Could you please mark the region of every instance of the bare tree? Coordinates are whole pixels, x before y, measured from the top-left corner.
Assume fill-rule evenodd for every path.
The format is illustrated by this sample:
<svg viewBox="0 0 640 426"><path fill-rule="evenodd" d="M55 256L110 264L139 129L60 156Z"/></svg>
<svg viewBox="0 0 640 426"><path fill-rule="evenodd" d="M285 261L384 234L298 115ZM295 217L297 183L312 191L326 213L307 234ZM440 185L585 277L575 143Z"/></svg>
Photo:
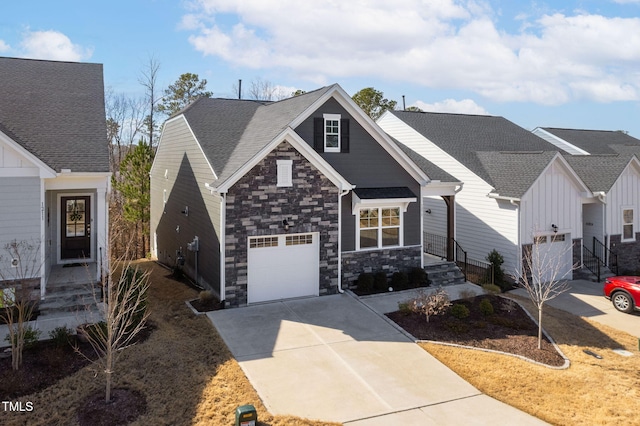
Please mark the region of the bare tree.
<svg viewBox="0 0 640 426"><path fill-rule="evenodd" d="M162 99L157 93L157 77L160 67L159 63L152 55L143 67L141 74L138 80L141 85L145 88L145 97L144 101L148 112L144 119L144 124L147 129L147 134L150 146L153 150L155 135L159 130L158 119L155 113L158 112L158 104Z"/></svg>
<svg viewBox="0 0 640 426"><path fill-rule="evenodd" d="M128 147L136 142L145 124L144 105L143 99L139 98L132 98L120 93L116 93L109 89L106 94L105 100L107 127L107 134L109 143L110 161L111 171L115 173L118 169L123 157L127 154Z"/></svg>
<svg viewBox="0 0 640 426"><path fill-rule="evenodd" d="M32 288L28 281L39 280L42 263L40 256L40 243L15 240L5 245L6 256L0 255L0 281L2 285L0 292L0 316L8 326L10 346L11 344L12 366L13 370L17 370L21 367L23 351L29 338L37 339L39 332L35 330L28 324L34 311L36 304L31 294ZM3 268L6 264L8 268Z"/></svg>
<svg viewBox="0 0 640 426"><path fill-rule="evenodd" d="M571 245L560 253L555 252L542 248L547 246L548 238L553 245L565 236L553 235L533 236L533 244L524 247L523 252L522 267L520 271L516 271L516 276L519 280L521 285L526 291L530 299L537 309L538 313L538 349L541 349L542 335L542 324L543 308L545 303L563 293L569 289L567 277L573 267L567 270L564 260L566 256L572 249Z"/></svg>
<svg viewBox="0 0 640 426"><path fill-rule="evenodd" d="M289 94L284 91L281 87L275 85L268 80L264 80L258 77L251 81L249 89L249 97L254 100L271 101L276 101L284 99L290 96Z"/></svg>
<svg viewBox="0 0 640 426"><path fill-rule="evenodd" d="M145 326L149 311L146 306L146 297L149 284L149 272L131 266L130 262L121 260L114 265L116 270L121 271L115 276L110 272L105 272L102 278L103 282L108 283L104 297L104 321L90 326L85 326L83 333L97 355L98 359L92 360L87 357L105 376L105 401L110 403L111 397L112 381L118 359L122 354L124 349L134 343L136 336ZM77 346L75 351L82 354Z"/></svg>

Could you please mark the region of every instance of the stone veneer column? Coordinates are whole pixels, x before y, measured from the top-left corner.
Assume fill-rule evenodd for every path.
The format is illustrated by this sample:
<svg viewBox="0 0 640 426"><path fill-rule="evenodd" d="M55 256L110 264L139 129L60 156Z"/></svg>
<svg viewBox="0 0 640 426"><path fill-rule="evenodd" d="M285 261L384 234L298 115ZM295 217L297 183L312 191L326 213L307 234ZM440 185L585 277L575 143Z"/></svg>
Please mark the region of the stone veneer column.
<svg viewBox="0 0 640 426"><path fill-rule="evenodd" d="M222 296L230 307L242 306L247 304L248 237L257 236L319 232L319 295L336 293L338 284L338 202L339 192L337 187L285 140L228 190L226 206L225 275L226 294ZM292 187L277 187L277 159L292 159ZM290 225L289 230L285 232L281 222L286 218Z"/></svg>

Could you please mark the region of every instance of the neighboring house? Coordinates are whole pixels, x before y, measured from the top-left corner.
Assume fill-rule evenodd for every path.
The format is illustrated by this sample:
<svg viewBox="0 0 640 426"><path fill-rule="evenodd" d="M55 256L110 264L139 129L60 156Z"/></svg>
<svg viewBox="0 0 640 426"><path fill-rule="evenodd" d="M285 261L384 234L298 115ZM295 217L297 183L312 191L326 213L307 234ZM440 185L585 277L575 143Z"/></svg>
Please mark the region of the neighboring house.
<svg viewBox="0 0 640 426"><path fill-rule="evenodd" d="M464 184L455 197L455 239L471 258L483 261L493 248L504 257L503 269L510 275L521 272L523 254L536 238L543 252L563 258L561 274L571 279L573 265L578 262L583 233L581 222L583 205L594 201L589 189L554 146L502 117L438 113L386 111L377 122L384 131L404 145L453 176ZM426 233L444 235L443 221L439 217L444 208L442 202L436 198L426 198L424 202L425 215L424 224Z"/></svg>
<svg viewBox="0 0 640 426"><path fill-rule="evenodd" d="M583 207L583 225L584 245L611 266L611 258L606 250L598 250L601 244L617 255L618 270L622 273L637 273L640 269L640 162L637 158L640 154L640 140L618 131L584 130L549 128L535 128L533 133L553 144L562 151L572 167L597 197L594 202Z"/></svg>
<svg viewBox="0 0 640 426"><path fill-rule="evenodd" d="M270 300L337 293L354 282L361 272L382 270L388 273L422 266L422 196L430 192L454 195L455 185L430 181L429 177L364 113L337 84L277 102L201 98L165 123L151 173L151 221L152 251L159 261L173 267L179 266L201 286L211 289L229 306L238 306Z"/></svg>
<svg viewBox="0 0 640 426"><path fill-rule="evenodd" d="M61 270L63 264L89 263L93 275L85 281L99 280L100 269L107 263L108 215L107 196L110 184L109 162L106 129L102 65L9 58L0 58L0 257L0 273L5 279L9 279L28 269L34 271L23 283L31 286L32 291L44 299L48 296L47 285L53 270ZM32 266L20 264L21 259L12 259L4 247L13 242L25 242L33 246L35 262Z"/></svg>

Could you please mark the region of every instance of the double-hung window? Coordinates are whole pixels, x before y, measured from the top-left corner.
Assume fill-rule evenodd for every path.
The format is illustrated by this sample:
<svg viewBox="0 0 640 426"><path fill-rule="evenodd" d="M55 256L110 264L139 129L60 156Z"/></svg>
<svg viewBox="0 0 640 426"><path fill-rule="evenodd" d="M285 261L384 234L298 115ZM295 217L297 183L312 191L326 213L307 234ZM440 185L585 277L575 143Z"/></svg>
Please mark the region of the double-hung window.
<svg viewBox="0 0 640 426"><path fill-rule="evenodd" d="M362 208L359 210L358 231L358 248L363 249L401 246L401 211L400 207L372 207L370 208Z"/></svg>
<svg viewBox="0 0 640 426"><path fill-rule="evenodd" d="M631 208L622 208L622 241L630 241L635 240L634 225L634 210Z"/></svg>
<svg viewBox="0 0 640 426"><path fill-rule="evenodd" d="M340 142L341 133L340 129L341 117L339 114L323 114L324 122L324 152L340 152Z"/></svg>

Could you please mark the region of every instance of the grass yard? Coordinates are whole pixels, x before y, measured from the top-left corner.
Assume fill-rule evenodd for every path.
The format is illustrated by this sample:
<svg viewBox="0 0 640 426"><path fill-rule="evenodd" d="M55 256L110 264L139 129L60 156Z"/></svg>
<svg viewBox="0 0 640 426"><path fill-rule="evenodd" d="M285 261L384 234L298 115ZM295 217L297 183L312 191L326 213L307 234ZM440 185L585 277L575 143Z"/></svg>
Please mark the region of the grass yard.
<svg viewBox="0 0 640 426"><path fill-rule="evenodd" d="M235 420L235 409L240 405L251 404L256 407L261 425L325 425L330 423L285 416L273 416L267 412L257 394L206 316L195 316L183 301L197 297L197 292L169 278L168 271L149 261L139 261L138 265L145 269L152 268L149 306L151 310L150 318L157 327L146 341L125 350L116 367L114 378L114 387L127 388L141 393L146 399L147 411L131 425L233 425ZM33 412L0 412L0 425L77 425L77 409L86 397L97 390L104 390L104 376L94 372L89 366L40 392L16 399L24 403L33 402Z"/></svg>
<svg viewBox="0 0 640 426"><path fill-rule="evenodd" d="M473 350L443 346L435 344L420 344L423 348L484 393L552 424L565 425L640 425L640 355L637 338L611 328L547 306L543 318L543 326L571 361L571 366L565 370L555 370L510 357ZM617 348L621 348L633 353L632 357L624 357L612 351ZM536 312L532 305L525 299L517 298L532 313ZM589 350L603 357L599 360L583 351Z"/></svg>

